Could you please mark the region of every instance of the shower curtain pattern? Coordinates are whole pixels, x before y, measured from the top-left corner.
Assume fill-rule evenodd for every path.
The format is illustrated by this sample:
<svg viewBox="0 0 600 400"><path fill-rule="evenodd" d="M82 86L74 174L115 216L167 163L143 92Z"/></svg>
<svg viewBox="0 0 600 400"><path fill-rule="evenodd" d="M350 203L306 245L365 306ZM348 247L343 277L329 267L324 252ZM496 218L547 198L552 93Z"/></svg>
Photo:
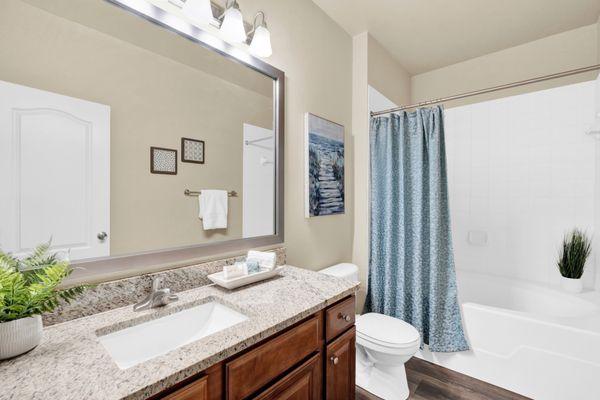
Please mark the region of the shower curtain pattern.
<svg viewBox="0 0 600 400"><path fill-rule="evenodd" d="M370 138L371 164L371 234L368 289L366 309L399 318L413 325L420 333L424 344L428 344L431 351L444 352L468 350L469 346L465 338L457 297L457 290L452 249L448 200L443 118L443 110L440 106L381 117L372 118Z"/></svg>

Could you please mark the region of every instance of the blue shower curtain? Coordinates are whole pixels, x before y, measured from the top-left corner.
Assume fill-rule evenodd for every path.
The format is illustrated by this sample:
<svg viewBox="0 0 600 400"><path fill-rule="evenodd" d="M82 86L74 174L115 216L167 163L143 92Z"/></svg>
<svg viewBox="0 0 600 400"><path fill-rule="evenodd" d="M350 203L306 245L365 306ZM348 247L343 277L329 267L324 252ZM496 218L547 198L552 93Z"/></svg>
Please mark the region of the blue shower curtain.
<svg viewBox="0 0 600 400"><path fill-rule="evenodd" d="M448 352L468 350L469 346L464 335L457 297L457 291L452 248L449 212L444 134L443 111L442 107L435 107L371 118L370 144L371 166L371 231L368 288L366 310L396 317L413 325L420 333L424 344L428 344L431 351Z"/></svg>

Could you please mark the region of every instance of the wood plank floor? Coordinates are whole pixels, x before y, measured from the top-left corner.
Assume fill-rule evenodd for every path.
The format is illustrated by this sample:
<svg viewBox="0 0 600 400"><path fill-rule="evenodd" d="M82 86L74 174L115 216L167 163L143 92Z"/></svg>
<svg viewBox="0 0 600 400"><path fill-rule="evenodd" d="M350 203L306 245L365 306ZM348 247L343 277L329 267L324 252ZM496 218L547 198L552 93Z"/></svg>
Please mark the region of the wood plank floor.
<svg viewBox="0 0 600 400"><path fill-rule="evenodd" d="M406 365L406 369L410 392L409 399L414 400L530 400L528 398L490 384L414 357ZM356 391L356 400L382 400L357 386Z"/></svg>

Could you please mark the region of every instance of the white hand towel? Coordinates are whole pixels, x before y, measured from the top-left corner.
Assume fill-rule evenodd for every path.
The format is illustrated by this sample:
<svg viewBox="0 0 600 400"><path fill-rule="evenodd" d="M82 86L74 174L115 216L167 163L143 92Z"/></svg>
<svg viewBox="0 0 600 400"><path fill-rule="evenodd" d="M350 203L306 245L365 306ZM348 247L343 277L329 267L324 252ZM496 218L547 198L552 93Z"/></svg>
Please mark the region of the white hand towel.
<svg viewBox="0 0 600 400"><path fill-rule="evenodd" d="M202 190L200 195L198 196L199 200L199 218L201 218L203 222L203 228L206 230L219 229L223 229L227 228L228 200L228 195L227 191L221 190Z"/></svg>
<svg viewBox="0 0 600 400"><path fill-rule="evenodd" d="M251 261L257 261L261 269L271 270L275 268L276 260L276 254L273 252L263 252L250 250L247 254L246 262Z"/></svg>

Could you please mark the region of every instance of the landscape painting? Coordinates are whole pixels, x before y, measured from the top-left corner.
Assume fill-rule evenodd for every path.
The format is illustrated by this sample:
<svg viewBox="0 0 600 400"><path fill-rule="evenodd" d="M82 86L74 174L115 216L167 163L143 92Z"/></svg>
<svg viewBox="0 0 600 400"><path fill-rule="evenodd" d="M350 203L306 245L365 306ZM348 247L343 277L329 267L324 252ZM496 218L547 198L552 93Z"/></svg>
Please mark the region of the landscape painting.
<svg viewBox="0 0 600 400"><path fill-rule="evenodd" d="M305 115L306 142L307 146L306 153L307 172L306 181L306 217L324 216L328 215L341 214L345 213L344 162L344 127L340 125L310 113Z"/></svg>

